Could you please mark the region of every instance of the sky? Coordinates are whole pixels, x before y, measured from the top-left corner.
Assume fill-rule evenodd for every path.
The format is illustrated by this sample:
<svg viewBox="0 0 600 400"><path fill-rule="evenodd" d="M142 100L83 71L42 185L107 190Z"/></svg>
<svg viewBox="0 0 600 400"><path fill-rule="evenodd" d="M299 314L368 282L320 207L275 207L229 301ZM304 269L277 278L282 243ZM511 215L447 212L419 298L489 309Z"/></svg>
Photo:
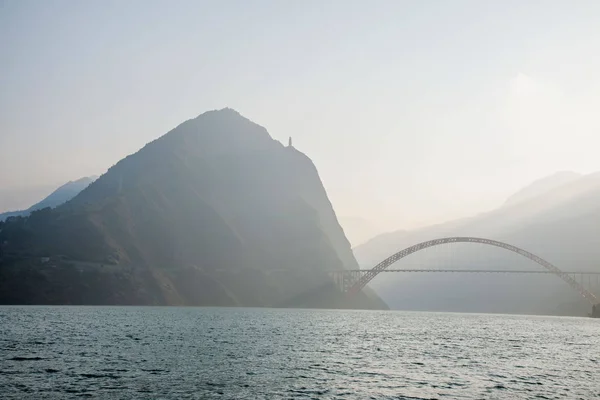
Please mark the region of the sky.
<svg viewBox="0 0 600 400"><path fill-rule="evenodd" d="M483 212L501 205L508 196L537 179L564 170L589 173L600 170L600 1L459 1L443 0L386 1L318 0L290 1L152 1L54 1L0 0L0 197L37 187L47 188L88 175L100 175L119 160L183 122L211 109L230 107L269 130L271 135L285 144L291 135L295 146L314 160L338 216L362 220L378 230L408 229Z"/></svg>

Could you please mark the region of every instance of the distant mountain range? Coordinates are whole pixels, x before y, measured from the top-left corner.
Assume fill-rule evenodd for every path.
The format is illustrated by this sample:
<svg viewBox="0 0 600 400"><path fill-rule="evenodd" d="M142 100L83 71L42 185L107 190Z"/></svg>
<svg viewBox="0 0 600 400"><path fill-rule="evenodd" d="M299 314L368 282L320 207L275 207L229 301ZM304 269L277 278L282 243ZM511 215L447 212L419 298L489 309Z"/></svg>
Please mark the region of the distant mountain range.
<svg viewBox="0 0 600 400"><path fill-rule="evenodd" d="M382 230L373 223L361 217L347 216L342 216L338 218L346 236L350 242L352 246L356 246L362 244L376 235Z"/></svg>
<svg viewBox="0 0 600 400"><path fill-rule="evenodd" d="M0 221L3 221L9 217L18 216L28 216L31 212L48 207L54 208L70 200L78 194L97 178L96 175L79 179L75 181L70 181L58 188L49 195L37 203L25 210L12 211L0 213Z"/></svg>
<svg viewBox="0 0 600 400"><path fill-rule="evenodd" d="M54 209L35 211L27 218L9 219L0 229L0 303L53 304L137 304L275 306L386 308L385 304L372 293L362 293L349 303L333 286L327 271L334 269L357 269L358 265L338 221L312 161L296 149L273 140L265 129L230 109L207 112L182 124L119 162L68 202Z"/></svg>
<svg viewBox="0 0 600 400"><path fill-rule="evenodd" d="M28 207L46 196L51 192L56 189L56 185L45 184L41 185L18 186L6 187L0 187L0 213L16 210L20 210Z"/></svg>
<svg viewBox="0 0 600 400"><path fill-rule="evenodd" d="M570 183L581 179L583 175L578 173L567 171L563 171L541 179L536 181L509 197L505 202L505 206L509 206L515 204L524 202L549 193L553 190L564 186Z"/></svg>
<svg viewBox="0 0 600 400"><path fill-rule="evenodd" d="M411 231L401 231L380 235L353 250L362 268L369 268L396 252L411 245L434 238L453 236L476 236L503 241L524 248L553 263L563 270L600 271L600 173L582 176L574 173L560 173L535 182L509 198L503 206L495 210L472 217ZM589 305L580 299L579 295L558 278L552 276L504 275L392 274L372 280L372 286L392 308L428 310L583 315L589 311ZM430 251L426 253L417 253L397 263L393 268L437 268L441 266L500 269L509 268L532 269L541 268L530 261L509 252L491 248L481 249L474 245L464 244Z"/></svg>

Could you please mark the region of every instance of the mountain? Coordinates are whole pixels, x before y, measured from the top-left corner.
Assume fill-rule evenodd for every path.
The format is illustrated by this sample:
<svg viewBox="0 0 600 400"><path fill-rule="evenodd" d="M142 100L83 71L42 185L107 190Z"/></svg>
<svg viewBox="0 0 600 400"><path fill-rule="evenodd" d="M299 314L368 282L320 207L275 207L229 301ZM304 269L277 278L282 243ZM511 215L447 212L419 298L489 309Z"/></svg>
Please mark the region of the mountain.
<svg viewBox="0 0 600 400"><path fill-rule="evenodd" d="M339 221L343 229L346 236L352 245L355 246L363 243L378 234L381 230L371 222L363 218L350 216L339 217Z"/></svg>
<svg viewBox="0 0 600 400"><path fill-rule="evenodd" d="M49 195L42 200L25 210L13 211L2 213L0 213L0 221L3 221L9 217L18 216L26 216L34 211L49 207L53 208L66 202L74 197L93 182L98 177L93 176L81 178L75 181L70 181L55 190Z"/></svg>
<svg viewBox="0 0 600 400"><path fill-rule="evenodd" d="M573 172L565 171L563 172L559 172L550 176L540 179L527 186L508 198L504 204L508 206L533 199L550 191L580 179L583 175Z"/></svg>
<svg viewBox="0 0 600 400"><path fill-rule="evenodd" d="M12 220L0 230L0 242L7 241L3 251L6 264L11 263L8 276L0 280L0 302L77 303L82 304L179 304L183 305L302 306L378 308L384 306L376 296L363 293L350 304L334 294L327 270L359 268L313 164L306 155L271 138L265 129L230 109L207 112L182 124L115 165L70 201L54 210L35 211L28 219ZM329 293L321 303L307 302L303 294L321 290ZM7 287L16 287L9 295L2 296Z"/></svg>
<svg viewBox="0 0 600 400"><path fill-rule="evenodd" d="M499 240L528 250L565 270L580 271L600 271L600 172L573 179L566 179L563 185L549 185L546 191L540 189L544 186L535 184L514 197L503 206L493 211L472 217L411 231L400 231L376 237L365 244L354 249L354 253L362 268L369 268L396 252L417 243L435 238L453 236L475 236ZM393 308L445 311L458 311L582 315L590 311L589 306L578 294L555 276L488 274L403 274L386 275L387 279L377 278L370 284L382 298ZM541 269L537 264L504 250L470 244L457 244L452 246L435 248L412 255L395 264L393 268L435 268L446 267L452 269L470 268L477 269ZM600 293L600 287L595 287L596 292Z"/></svg>
<svg viewBox="0 0 600 400"><path fill-rule="evenodd" d="M97 176L91 176L89 177L84 177L74 181L70 181L57 189L48 196L28 209L29 212L49 207L53 208L64 203L65 203L73 198L88 186L95 180L97 179Z"/></svg>
<svg viewBox="0 0 600 400"><path fill-rule="evenodd" d="M0 187L0 213L6 212L12 210L20 210L32 204L55 189L55 185L44 185L37 186L13 187Z"/></svg>

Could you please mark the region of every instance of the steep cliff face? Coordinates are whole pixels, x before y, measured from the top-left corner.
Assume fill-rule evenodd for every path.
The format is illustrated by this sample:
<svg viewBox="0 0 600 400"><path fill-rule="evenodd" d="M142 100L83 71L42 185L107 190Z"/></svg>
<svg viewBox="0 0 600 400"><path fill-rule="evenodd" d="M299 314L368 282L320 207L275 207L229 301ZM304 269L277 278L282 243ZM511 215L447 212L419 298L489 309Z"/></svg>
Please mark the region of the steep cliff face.
<svg viewBox="0 0 600 400"><path fill-rule="evenodd" d="M310 159L292 147L285 147L271 138L265 129L229 109L208 112L186 122L115 165L71 201L57 209L42 226L33 229L32 248L39 249L38 253L61 254L73 259L125 267L144 272L142 282L150 281L153 302L172 304L277 305L327 282L327 270L358 267L314 166Z"/></svg>

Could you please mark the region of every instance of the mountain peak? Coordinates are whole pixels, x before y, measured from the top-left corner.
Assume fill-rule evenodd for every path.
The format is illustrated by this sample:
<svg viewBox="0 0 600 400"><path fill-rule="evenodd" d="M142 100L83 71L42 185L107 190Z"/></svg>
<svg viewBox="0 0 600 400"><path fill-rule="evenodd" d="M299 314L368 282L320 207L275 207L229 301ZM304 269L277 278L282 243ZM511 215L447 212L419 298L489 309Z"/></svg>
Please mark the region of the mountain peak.
<svg viewBox="0 0 600 400"><path fill-rule="evenodd" d="M122 295L131 296L125 302L139 302L147 304L239 305L260 306L283 304L304 304L303 293L333 293L328 298L310 303L328 307L345 301L333 286L327 271L359 268L313 163L307 156L272 139L266 130L231 109L209 111L185 122L133 154L120 161L68 203L52 211L34 214L31 221L36 224L34 234L17 236L20 241L10 241L10 249L27 249L28 254L63 255L71 259L89 262L98 273L110 280L123 270L129 274L116 286L107 285L98 289L102 304L124 302ZM74 275L68 286L98 288L97 280L79 284L88 277L71 267ZM365 298L365 306L381 306ZM283 270L288 273L275 276L270 272ZM15 229L26 228L13 221ZM60 293L55 289L37 291ZM106 263L114 266L107 270Z"/></svg>
<svg viewBox="0 0 600 400"><path fill-rule="evenodd" d="M176 136L185 137L189 140L200 140L203 145L210 145L216 139L218 143L224 139L228 144L234 146L237 142L256 141L261 142L272 141L272 138L264 127L255 123L238 112L234 109L228 107L221 109L208 111L201 114L196 117L181 124L162 137L172 136L169 134L174 132Z"/></svg>
<svg viewBox="0 0 600 400"><path fill-rule="evenodd" d="M235 117L240 117L246 119L246 118L241 115L238 111L234 109L229 107L225 107L225 108L206 111L198 115L195 119L203 118L213 116L217 116L224 117L222 116Z"/></svg>

